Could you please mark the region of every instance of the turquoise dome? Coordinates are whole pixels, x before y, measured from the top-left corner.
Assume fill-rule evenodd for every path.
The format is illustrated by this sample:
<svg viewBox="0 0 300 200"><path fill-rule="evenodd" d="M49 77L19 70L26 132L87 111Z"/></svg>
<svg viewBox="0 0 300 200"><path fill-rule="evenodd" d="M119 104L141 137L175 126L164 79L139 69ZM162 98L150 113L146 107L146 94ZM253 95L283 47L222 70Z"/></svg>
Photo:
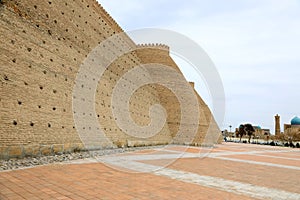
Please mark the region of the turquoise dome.
<svg viewBox="0 0 300 200"><path fill-rule="evenodd" d="M261 126L257 126L258 129L261 129Z"/></svg>
<svg viewBox="0 0 300 200"><path fill-rule="evenodd" d="M291 121L291 125L300 125L300 118L296 116L297 117L294 117Z"/></svg>

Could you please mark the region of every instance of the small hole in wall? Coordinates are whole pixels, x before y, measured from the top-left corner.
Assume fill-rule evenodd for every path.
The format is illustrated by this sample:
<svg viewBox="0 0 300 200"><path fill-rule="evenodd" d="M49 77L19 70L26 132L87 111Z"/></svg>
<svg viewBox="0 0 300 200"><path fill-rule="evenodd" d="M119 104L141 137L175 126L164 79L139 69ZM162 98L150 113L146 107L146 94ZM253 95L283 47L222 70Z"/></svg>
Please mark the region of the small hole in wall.
<svg viewBox="0 0 300 200"><path fill-rule="evenodd" d="M41 105L38 105L39 110L41 107Z"/></svg>
<svg viewBox="0 0 300 200"><path fill-rule="evenodd" d="M57 110L56 109L56 107L53 107L53 111Z"/></svg>
<svg viewBox="0 0 300 200"><path fill-rule="evenodd" d="M51 1L48 2L51 6L52 2Z"/></svg>
<svg viewBox="0 0 300 200"><path fill-rule="evenodd" d="M22 102L20 101L17 102L19 103L17 104L22 105Z"/></svg>
<svg viewBox="0 0 300 200"><path fill-rule="evenodd" d="M51 30L48 30L48 34L51 35L52 35L52 34Z"/></svg>
<svg viewBox="0 0 300 200"><path fill-rule="evenodd" d="M33 122L32 122L30 122L30 126L32 126L33 128L34 124Z"/></svg>
<svg viewBox="0 0 300 200"><path fill-rule="evenodd" d="M15 125L17 125L17 121L15 120L13 120L13 125L17 126Z"/></svg>
<svg viewBox="0 0 300 200"><path fill-rule="evenodd" d="M43 90L43 86L38 87L41 89L39 90Z"/></svg>
<svg viewBox="0 0 300 200"><path fill-rule="evenodd" d="M4 75L4 80L9 81L9 79L7 75Z"/></svg>
<svg viewBox="0 0 300 200"><path fill-rule="evenodd" d="M53 62L53 59L50 59L51 62Z"/></svg>
<svg viewBox="0 0 300 200"><path fill-rule="evenodd" d="M27 48L28 52L31 52L32 49L31 48Z"/></svg>
<svg viewBox="0 0 300 200"><path fill-rule="evenodd" d="M15 58L11 61L14 63L16 63L16 59Z"/></svg>
<svg viewBox="0 0 300 200"><path fill-rule="evenodd" d="M53 92L55 95L57 92L57 90L54 89Z"/></svg>
<svg viewBox="0 0 300 200"><path fill-rule="evenodd" d="M37 25L35 26L39 28L39 24L35 24Z"/></svg>
<svg viewBox="0 0 300 200"><path fill-rule="evenodd" d="M49 16L50 15L46 14L46 17L49 18Z"/></svg>
<svg viewBox="0 0 300 200"><path fill-rule="evenodd" d="M51 124L49 122L48 124L48 128L51 128Z"/></svg>
<svg viewBox="0 0 300 200"><path fill-rule="evenodd" d="M34 8L37 9L37 7L38 6L34 5Z"/></svg>
<svg viewBox="0 0 300 200"><path fill-rule="evenodd" d="M26 82L24 82L24 85L28 85L28 83Z"/></svg>
<svg viewBox="0 0 300 200"><path fill-rule="evenodd" d="M42 72L45 74L48 72L45 70Z"/></svg>
<svg viewBox="0 0 300 200"><path fill-rule="evenodd" d="M63 129L66 127L62 126L62 130Z"/></svg>

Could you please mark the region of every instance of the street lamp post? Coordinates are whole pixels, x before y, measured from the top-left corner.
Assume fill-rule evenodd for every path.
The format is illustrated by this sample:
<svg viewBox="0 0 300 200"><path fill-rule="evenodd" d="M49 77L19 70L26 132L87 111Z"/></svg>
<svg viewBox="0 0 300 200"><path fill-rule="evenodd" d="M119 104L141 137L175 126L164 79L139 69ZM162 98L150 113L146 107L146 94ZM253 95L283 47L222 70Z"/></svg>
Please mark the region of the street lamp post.
<svg viewBox="0 0 300 200"><path fill-rule="evenodd" d="M230 130L229 135L230 133L230 139L232 142L232 135L231 130L232 126L230 124L229 126Z"/></svg>

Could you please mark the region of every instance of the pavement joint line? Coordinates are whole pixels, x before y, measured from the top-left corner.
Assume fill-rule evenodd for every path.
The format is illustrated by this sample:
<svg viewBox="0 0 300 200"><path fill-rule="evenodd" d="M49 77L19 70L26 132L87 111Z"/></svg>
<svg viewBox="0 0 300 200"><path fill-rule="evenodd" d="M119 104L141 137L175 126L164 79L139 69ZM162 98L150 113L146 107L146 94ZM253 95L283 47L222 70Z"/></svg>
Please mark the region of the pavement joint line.
<svg viewBox="0 0 300 200"><path fill-rule="evenodd" d="M185 152L179 153L175 151L169 150L167 151L174 154L153 154L149 153L148 155L142 154L144 155L125 155L119 156L121 155L115 156L111 156L111 155L102 157L105 159L108 158L110 159L117 158L117 159L122 158L129 160L152 160L169 159L188 158L206 158L204 157L215 158L224 156L237 155L248 155L263 156L270 157L272 156L264 155L260 155L263 153L270 153L267 151L261 151L241 152L231 152L213 153L195 153ZM289 158L281 157L285 159L289 159L295 160L293 159L294 158ZM100 160L102 159L99 156ZM296 160L300 160L298 159L294 159ZM273 156L276 157L277 159L277 156Z"/></svg>
<svg viewBox="0 0 300 200"><path fill-rule="evenodd" d="M213 157L216 159L226 160L231 161L244 163L251 164L267 166L274 167L290 169L295 170L300 170L300 167L292 166L288 165L274 164L275 163L262 162L246 160L238 159L234 158L220 157Z"/></svg>
<svg viewBox="0 0 300 200"><path fill-rule="evenodd" d="M236 181L228 180L216 177L199 175L194 173L170 169L164 167L147 164L134 161L129 162L124 160L120 161L115 160L113 161L106 160L105 163L129 169L135 171L143 173L151 173L160 176L162 176L188 183L191 183L206 187L212 188L220 190L227 192L248 196L253 198L264 199L285 200L300 199L300 194L277 189L264 187Z"/></svg>
<svg viewBox="0 0 300 200"><path fill-rule="evenodd" d="M255 154L256 156L267 157L273 158L284 159L289 160L300 161L300 159L296 158L285 157L279 156L264 155L260 154Z"/></svg>

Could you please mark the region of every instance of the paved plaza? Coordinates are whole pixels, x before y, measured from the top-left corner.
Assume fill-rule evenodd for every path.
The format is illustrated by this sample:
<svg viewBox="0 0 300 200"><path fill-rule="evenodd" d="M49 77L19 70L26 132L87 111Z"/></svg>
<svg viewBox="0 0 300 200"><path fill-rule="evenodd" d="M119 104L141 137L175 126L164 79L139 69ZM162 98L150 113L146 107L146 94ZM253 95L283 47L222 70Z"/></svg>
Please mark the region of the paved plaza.
<svg viewBox="0 0 300 200"><path fill-rule="evenodd" d="M131 199L137 200L142 199L285 199L300 199L300 150L291 148L232 143L224 143L211 148L190 147L182 146L169 146L146 150L142 150L88 159L18 170L0 172L0 199L26 199L30 200L39 199Z"/></svg>

